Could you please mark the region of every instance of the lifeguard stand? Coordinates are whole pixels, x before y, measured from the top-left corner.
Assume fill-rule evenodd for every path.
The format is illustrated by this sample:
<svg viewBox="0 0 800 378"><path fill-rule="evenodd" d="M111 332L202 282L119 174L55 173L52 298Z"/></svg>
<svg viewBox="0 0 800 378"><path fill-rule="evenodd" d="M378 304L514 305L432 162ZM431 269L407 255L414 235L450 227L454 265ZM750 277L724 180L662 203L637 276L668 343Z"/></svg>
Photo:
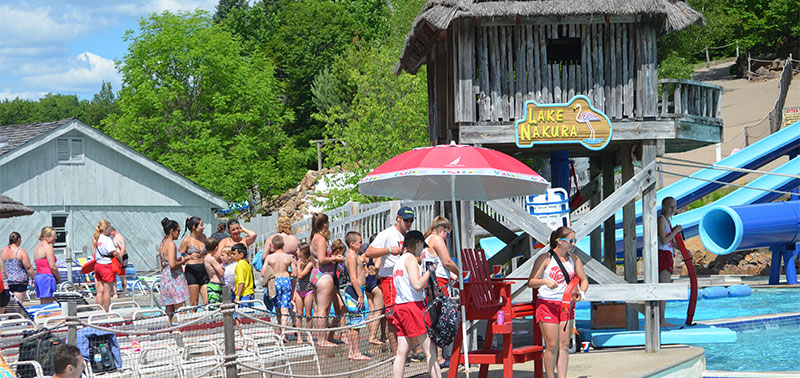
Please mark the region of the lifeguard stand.
<svg viewBox="0 0 800 378"><path fill-rule="evenodd" d="M569 157L590 157L590 177L603 177L602 192L591 199L592 211L573 225L579 238L591 233L591 257L578 250L590 279L601 284L623 284L636 282L635 214L632 200L641 192L645 210L642 219L644 230L645 284L658 286L657 270L655 160L657 154L686 151L721 141L722 121L719 116L721 87L687 80L658 79L657 65L657 36L702 21L702 15L681 1L667 0L496 1L490 0L431 0L422 8L407 37L396 71L416 74L424 63L427 67L430 142L440 144L456 141L500 150L520 159L551 158L553 187L569 188ZM570 140L569 133L548 134L536 140L520 139L520 122L535 123L537 119L525 119L530 110L559 104L565 119L581 122L578 102L610 123L607 139L588 137ZM668 287L660 285L654 296L641 294L644 290L628 290L622 301L645 301L646 331L647 351L660 350L658 301ZM490 201L489 206L539 241L546 240L551 229L507 200ZM625 279L614 274L616 250L614 212L624 205ZM473 222L475 207L464 204L466 232ZM526 278L533 264L532 258L511 275ZM621 165L623 185L615 193L614 166ZM605 223L605 267L601 263L602 249L599 225ZM517 299L525 297L524 283L516 283L513 291ZM467 249L475 245L468 231L461 244ZM634 176L633 159L641 159L643 169ZM635 312L629 311L628 324L638 323ZM579 143L583 140L602 140L601 144ZM591 294L601 297L603 290L590 290Z"/></svg>

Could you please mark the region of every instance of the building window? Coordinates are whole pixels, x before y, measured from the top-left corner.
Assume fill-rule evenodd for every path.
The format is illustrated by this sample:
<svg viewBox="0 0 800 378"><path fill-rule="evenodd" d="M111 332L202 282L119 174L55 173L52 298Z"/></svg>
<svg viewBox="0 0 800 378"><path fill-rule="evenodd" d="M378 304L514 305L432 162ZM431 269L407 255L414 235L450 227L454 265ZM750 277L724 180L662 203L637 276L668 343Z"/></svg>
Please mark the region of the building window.
<svg viewBox="0 0 800 378"><path fill-rule="evenodd" d="M575 65L581 65L581 38L559 38L557 39L547 39L547 58L548 64Z"/></svg>
<svg viewBox="0 0 800 378"><path fill-rule="evenodd" d="M56 240L53 248L67 248L67 229L66 227L68 214L53 214L51 217L51 223L56 232Z"/></svg>
<svg viewBox="0 0 800 378"><path fill-rule="evenodd" d="M84 154L83 147L83 138L57 138L57 159L59 163L83 163Z"/></svg>

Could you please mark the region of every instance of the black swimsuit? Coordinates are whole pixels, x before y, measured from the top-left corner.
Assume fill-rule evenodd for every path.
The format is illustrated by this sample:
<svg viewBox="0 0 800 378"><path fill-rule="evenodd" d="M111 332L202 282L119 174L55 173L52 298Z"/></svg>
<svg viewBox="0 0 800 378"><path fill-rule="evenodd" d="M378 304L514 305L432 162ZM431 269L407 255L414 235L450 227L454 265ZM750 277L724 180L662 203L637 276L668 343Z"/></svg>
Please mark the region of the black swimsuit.
<svg viewBox="0 0 800 378"><path fill-rule="evenodd" d="M184 272L188 285L201 285L199 286L207 285L210 281L207 270L202 262L197 264L186 264ZM193 246L190 241L186 254L188 255L196 253L202 256L207 252L204 246L202 251Z"/></svg>

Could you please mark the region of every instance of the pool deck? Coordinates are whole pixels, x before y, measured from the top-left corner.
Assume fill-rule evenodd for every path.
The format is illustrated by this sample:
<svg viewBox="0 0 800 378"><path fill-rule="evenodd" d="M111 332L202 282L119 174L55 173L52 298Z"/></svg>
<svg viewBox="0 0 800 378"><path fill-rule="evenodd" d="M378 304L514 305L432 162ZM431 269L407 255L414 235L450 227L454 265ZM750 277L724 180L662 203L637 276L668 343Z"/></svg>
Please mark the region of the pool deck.
<svg viewBox="0 0 800 378"><path fill-rule="evenodd" d="M661 351L656 353L647 353L643 347L621 348L613 348L598 350L592 350L587 353L578 353L570 355L568 377L593 378L610 378L668 377L701 377L705 367L704 352L702 348L685 345L669 345L662 347ZM515 365L513 377L533 377L533 362ZM502 365L490 365L488 377L492 378L503 377ZM467 377L462 366L457 377ZM476 370L473 366L471 376L477 376ZM443 376L447 375L447 369L444 369Z"/></svg>

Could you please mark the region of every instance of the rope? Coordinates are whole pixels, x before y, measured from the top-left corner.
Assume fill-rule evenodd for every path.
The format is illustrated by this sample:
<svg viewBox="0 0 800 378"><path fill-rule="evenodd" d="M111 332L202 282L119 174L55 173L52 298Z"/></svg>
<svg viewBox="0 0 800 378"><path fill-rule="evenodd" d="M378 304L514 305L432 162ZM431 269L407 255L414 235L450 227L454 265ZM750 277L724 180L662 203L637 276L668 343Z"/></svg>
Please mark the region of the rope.
<svg viewBox="0 0 800 378"><path fill-rule="evenodd" d="M672 163L666 162L660 162L663 164L688 167L695 167L718 170L725 170L737 172L771 175L800 179L800 175L780 173L767 171L756 170L724 166L713 164L708 165L683 159L667 157L661 157L658 159L679 161L687 164Z"/></svg>
<svg viewBox="0 0 800 378"><path fill-rule="evenodd" d="M385 313L379 316L357 324L350 326L327 328L322 329L316 328L304 328L281 325L280 324L267 321L242 312L236 311L235 313L239 315L252 320L256 322L260 323L274 327L288 330L292 331L309 332L322 332L337 331L355 328L356 327L362 327L367 324L380 320L386 316Z"/></svg>
<svg viewBox="0 0 800 378"><path fill-rule="evenodd" d="M698 53L703 52L705 52L706 49L711 50L721 49L727 47L734 45L738 43L738 41L735 41L728 44L721 46L711 47L707 47L699 51L698 52Z"/></svg>
<svg viewBox="0 0 800 378"><path fill-rule="evenodd" d="M794 196L798 196L798 194L796 193L770 189L754 187L746 185L742 185L733 183L729 183L721 181L709 179L705 179L677 173L665 171L661 169L656 169L656 171L676 176L698 180L713 183L720 184L724 186L731 186L748 189L758 190L780 194Z"/></svg>
<svg viewBox="0 0 800 378"><path fill-rule="evenodd" d="M153 330L123 330L119 328L111 328L89 323L79 319L78 323L85 327L89 327L108 332L125 335L149 335L170 332L178 331L182 328L195 324L222 313L233 311L229 309L227 310L209 311L207 315L204 315L181 324L165 328Z"/></svg>
<svg viewBox="0 0 800 378"><path fill-rule="evenodd" d="M318 378L340 376L353 375L356 373L361 373L384 365L395 360L394 356L385 360L360 369L355 370L347 372L337 373L327 373L323 375L302 375L294 373L283 373L272 370L268 370L261 368L254 367L243 363L238 363L239 366L250 369L270 374L274 374L280 376L302 378Z"/></svg>

